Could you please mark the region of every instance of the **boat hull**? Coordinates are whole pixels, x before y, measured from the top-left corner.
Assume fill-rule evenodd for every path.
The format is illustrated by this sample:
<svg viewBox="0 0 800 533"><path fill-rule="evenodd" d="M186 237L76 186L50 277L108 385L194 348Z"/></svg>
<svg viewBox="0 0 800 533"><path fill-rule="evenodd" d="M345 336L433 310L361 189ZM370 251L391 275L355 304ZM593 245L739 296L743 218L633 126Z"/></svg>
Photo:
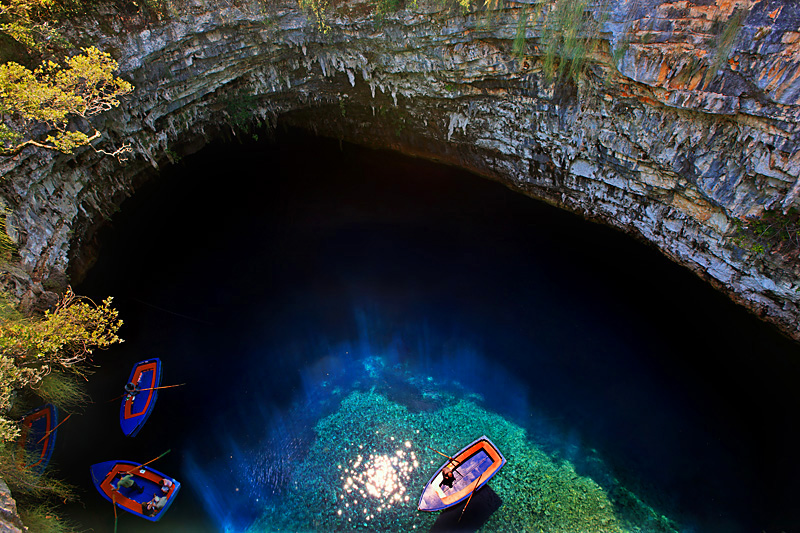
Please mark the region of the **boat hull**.
<svg viewBox="0 0 800 533"><path fill-rule="evenodd" d="M55 430L58 424L58 416L56 407L52 404L47 404L25 414L20 422L21 432L18 441L18 448L26 453L24 467L41 475L48 464L53 452L57 430Z"/></svg>
<svg viewBox="0 0 800 533"><path fill-rule="evenodd" d="M103 497L121 509L145 519L154 522L160 520L171 505L180 489L180 482L152 468L128 461L115 460L95 464L90 467L90 471L93 484ZM145 512L144 504L152 500L155 495L167 497L167 502L163 508L151 515ZM120 474L133 473L135 483L142 488L141 492L135 488L117 487ZM161 479L171 480L172 484L168 492L164 493L161 488Z"/></svg>
<svg viewBox="0 0 800 533"><path fill-rule="evenodd" d="M427 483L419 500L418 509L422 511L434 512L443 510L453 506L463 501L487 483L507 461L497 448L485 435L471 443L453 456L453 461L449 460L440 467ZM449 465L454 468L455 479L451 486L442 484L444 468Z"/></svg>
<svg viewBox="0 0 800 533"><path fill-rule="evenodd" d="M120 409L120 423L123 433L127 436L133 437L137 435L151 414L157 398L157 388L161 381L161 361L157 358L138 362L132 369L128 383L138 383L141 390L132 398L127 394L123 397Z"/></svg>

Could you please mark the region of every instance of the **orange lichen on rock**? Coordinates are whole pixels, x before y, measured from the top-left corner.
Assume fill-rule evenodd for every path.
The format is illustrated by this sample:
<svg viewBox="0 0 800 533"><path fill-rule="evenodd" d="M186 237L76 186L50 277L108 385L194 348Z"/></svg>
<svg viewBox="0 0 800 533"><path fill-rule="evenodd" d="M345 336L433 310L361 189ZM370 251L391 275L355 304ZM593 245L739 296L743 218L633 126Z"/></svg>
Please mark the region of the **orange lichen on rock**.
<svg viewBox="0 0 800 533"><path fill-rule="evenodd" d="M787 90L794 87L795 83L800 75L800 69L795 65L794 73L786 79L782 80L779 87L775 91L775 98L780 100Z"/></svg>
<svg viewBox="0 0 800 533"><path fill-rule="evenodd" d="M709 21L730 18L736 10L744 10L748 11L761 0L717 0L715 4L707 5L693 5L689 6L690 14L690 18L704 18Z"/></svg>
<svg viewBox="0 0 800 533"><path fill-rule="evenodd" d="M662 62L659 74L657 78L657 83L662 86L667 80L667 75L669 74L670 68L666 61Z"/></svg>
<svg viewBox="0 0 800 533"><path fill-rule="evenodd" d="M792 44L797 43L800 38L800 32L792 31L788 31L784 33L780 41L784 44Z"/></svg>

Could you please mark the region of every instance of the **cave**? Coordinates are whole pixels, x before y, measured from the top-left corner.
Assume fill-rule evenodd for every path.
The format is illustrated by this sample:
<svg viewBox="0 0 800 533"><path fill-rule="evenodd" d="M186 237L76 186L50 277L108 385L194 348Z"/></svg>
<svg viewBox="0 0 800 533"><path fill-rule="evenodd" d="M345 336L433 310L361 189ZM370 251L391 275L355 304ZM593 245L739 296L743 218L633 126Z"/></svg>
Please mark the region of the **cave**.
<svg viewBox="0 0 800 533"><path fill-rule="evenodd" d="M339 243L365 264L404 249L379 232L419 215L411 242L426 242L443 230L454 232L426 250L457 251L462 262L439 258L441 272L480 271L470 281L503 279L499 293L513 300L515 309L498 308L493 329L484 315L431 328L392 319L366 301L314 317L321 331L338 323L349 336L280 344L291 356L275 361L287 381L270 382L277 392L263 407L235 408L236 417L258 420L271 431L236 437L229 468L199 452L175 451L162 462L195 488L169 515L196 529L221 530L272 517L251 509L265 494L239 488L228 476L259 471L264 486L285 488L292 461L319 456L308 419L295 428L288 413L306 401L329 426L341 410L372 399L390 411L400 404L413 417L457 407L419 377L431 371L432 383L460 391L457 396L512 433L522 428L535 437L541 475L565 479L565 487L608 498L601 512L571 515L539 492L519 508L556 528L590 516L584 527L720 530L788 529L797 525L791 485L794 399L790 397L800 328L797 250L785 244L764 244L740 229L766 213L791 214L800 193L797 135L799 7L788 1L670 2L643 0L587 6L582 30L593 47L577 72L551 70L544 44L553 34L546 15L534 15L522 4L465 7L436 2L407 2L387 12L366 1L336 2L321 18L291 2L193 2L156 16L132 9L111 10L89 33L98 45L113 52L123 76L137 88L123 104L96 119L103 136L94 148L131 147L125 162L88 148L69 155L30 149L3 161L0 187L8 233L19 249L19 268L3 269L3 286L28 309L43 309L68 283L100 298L120 281L104 266L126 252L113 247L138 242L140 253L125 260L154 276L138 290L159 288L159 295L126 295L128 310L209 329L209 320L193 313L204 301L234 297L222 288L237 265L258 281L258 265L247 262L248 244L216 216L241 216L231 204L247 205L254 225L291 220L284 205L270 205L271 194L299 184L270 182L273 163L287 182L297 179L281 152L290 153L297 168L355 157L369 163L348 169L358 177L407 170L390 185L415 201L367 214L375 224L347 237L380 250L376 257ZM114 234L142 213L169 212L183 213L165 227L185 227L178 244L209 253L206 285L172 298L170 284L187 264L158 260L143 242ZM489 367L499 355L475 338L508 330L509 338L528 337L530 347L567 325L583 327L561 335L579 346L543 365L559 379L533 374L534 356L510 360L496 377ZM114 397L112 374L130 366L138 342L150 350L157 335L133 324L126 358L104 362L92 396ZM530 281L548 277L584 288L568 311L543 317L551 290ZM513 257L499 272L468 246L467 227L487 242L512 243L494 259ZM328 187L331 199L354 185L343 172L342 182L310 179L308 193L323 213L343 204L317 196ZM311 299L333 274L298 261L276 274L306 276ZM146 439L127 441L117 449L133 454L161 452L155 430L170 428L163 418ZM408 285L390 298L401 316L414 315L402 295L436 292L434 280L423 288ZM419 315L439 319L460 317L451 293L441 309L426 306ZM724 20L736 20L735 38L718 62ZM225 363L245 373L247 394L255 394L259 373L226 358ZM204 396L188 384L175 412L186 412ZM497 294L462 286L460 291L491 309ZM276 334L300 333L276 313L268 321ZM435 379L458 359L467 363L449 382ZM511 395L539 390L538 404L499 398ZM189 174L216 167L219 178L193 183ZM504 517L496 501L475 530ZM471 386L468 373L488 376L485 390ZM550 356L558 351L556 336L537 349ZM482 228L463 209L493 218ZM447 203L452 219L424 209ZM500 476L494 496L512 502ZM404 257L397 256L386 270L402 274ZM282 301L290 309L302 309L298 293ZM217 484L243 498L197 488ZM306 212L308 226L291 230L326 229ZM298 527L331 527L328 516ZM178 204L203 191L192 211ZM559 260L542 267L536 249ZM690 478L693 461L705 463L706 470ZM519 235L508 215L527 220ZM191 354L182 354L174 366L191 366ZM74 442L64 449L88 459ZM590 343L613 362L596 359ZM747 472L737 479L732 471L744 463ZM289 251L294 242L272 236ZM295 252L314 258L320 248ZM89 417L75 426L92 431ZM204 439L183 427L180 435ZM319 239L307 232L297 243ZM259 445L275 450L258 456Z"/></svg>
<svg viewBox="0 0 800 533"><path fill-rule="evenodd" d="M125 321L123 345L96 359L101 366L89 385L95 403L65 429L53 461L71 482L86 485L86 465L120 455L144 462L171 448L154 466L180 480L184 488L167 516L148 527L197 531L282 530L494 530L507 527L668 531L740 531L789 527L798 519L789 500L793 492L795 427L787 422L798 403L792 392L798 364L795 343L644 243L454 167L367 148L280 124L270 135L255 130L246 138L219 140L165 170L141 188L97 235L98 258L77 291L98 300L111 294ZM434 518L413 508L424 478L440 457L427 447L460 446L477 431L502 444L515 473L489 482L461 524L456 513ZM412 499L391 512L389 490L359 496L358 513L370 508L371 520L354 524L326 497L349 495L331 460L356 473L362 454L414 452L423 466L409 472L394 464L392 483ZM123 437L116 422L120 389L133 361L158 356L164 366L162 385L183 385L160 393L153 414L136 438ZM69 506L70 516L85 527L104 530L113 523L112 507L89 489L82 504ZM468 405L470 418L453 422L447 413ZM137 517L119 516L119 529L139 525ZM314 484L314 491L294 486L301 480Z"/></svg>

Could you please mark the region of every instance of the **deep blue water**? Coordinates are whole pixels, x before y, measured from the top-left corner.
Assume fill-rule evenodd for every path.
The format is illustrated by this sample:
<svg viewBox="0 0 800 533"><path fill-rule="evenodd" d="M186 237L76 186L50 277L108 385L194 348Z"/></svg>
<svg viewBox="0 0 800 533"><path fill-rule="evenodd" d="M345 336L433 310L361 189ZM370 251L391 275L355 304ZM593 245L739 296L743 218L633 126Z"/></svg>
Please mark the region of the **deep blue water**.
<svg viewBox="0 0 800 533"><path fill-rule="evenodd" d="M114 511L91 487L87 468L93 463L117 458L145 462L170 448L171 452L152 466L183 481L184 487L166 517L156 525L120 512L119 531L216 531L246 524L308 445L305 421L324 411L325 386L352 387L359 357L380 356L438 376L445 375L484 395L486 405L528 429L532 438L558 457L599 456L608 471L658 511L692 532L792 531L800 529L798 439L800 348L652 249L621 234L510 191L500 185L456 169L291 132L279 132L275 142L218 143L168 169L125 204L101 236L102 255L77 292L99 299L112 295L124 321L123 345L95 355L100 367L89 385L94 403L60 429L53 464L83 490L83 504L68 507L72 518L95 531L111 531ZM137 438L124 439L118 425L118 396L134 362L160 356L165 366L162 384L187 384L161 392L154 413ZM294 405L315 403L320 412L291 410ZM265 440L282 444L270 453L263 450Z"/></svg>

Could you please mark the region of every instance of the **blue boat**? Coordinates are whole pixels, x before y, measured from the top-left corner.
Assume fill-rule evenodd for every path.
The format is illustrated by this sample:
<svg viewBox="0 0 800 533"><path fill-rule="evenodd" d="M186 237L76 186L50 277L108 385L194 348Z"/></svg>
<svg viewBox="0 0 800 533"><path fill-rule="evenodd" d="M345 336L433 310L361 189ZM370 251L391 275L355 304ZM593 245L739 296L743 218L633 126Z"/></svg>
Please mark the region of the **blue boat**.
<svg viewBox="0 0 800 533"><path fill-rule="evenodd" d="M119 460L115 460L95 464L90 467L90 471L93 483L102 496L119 508L153 522L160 520L173 502L181 486L178 481L154 469L134 462ZM132 475L133 485L129 487L118 486L120 479L127 474ZM148 508L148 502L159 502L157 507Z"/></svg>
<svg viewBox="0 0 800 533"><path fill-rule="evenodd" d="M25 414L20 422L21 432L18 441L18 449L25 452L24 467L32 470L41 475L49 462L54 448L58 422L57 408L52 404L46 404Z"/></svg>
<svg viewBox="0 0 800 533"><path fill-rule="evenodd" d="M151 414L157 397L157 389L161 381L161 361L157 357L137 363L132 370L126 386L126 393L123 397L120 412L120 424L124 434L131 437L136 436Z"/></svg>
<svg viewBox="0 0 800 533"><path fill-rule="evenodd" d="M476 491L485 485L505 464L506 460L497 448L486 436L482 436L466 446L440 467L427 483L419 500L418 510L431 512L444 510L468 499ZM449 481L446 476L445 467L451 473Z"/></svg>

